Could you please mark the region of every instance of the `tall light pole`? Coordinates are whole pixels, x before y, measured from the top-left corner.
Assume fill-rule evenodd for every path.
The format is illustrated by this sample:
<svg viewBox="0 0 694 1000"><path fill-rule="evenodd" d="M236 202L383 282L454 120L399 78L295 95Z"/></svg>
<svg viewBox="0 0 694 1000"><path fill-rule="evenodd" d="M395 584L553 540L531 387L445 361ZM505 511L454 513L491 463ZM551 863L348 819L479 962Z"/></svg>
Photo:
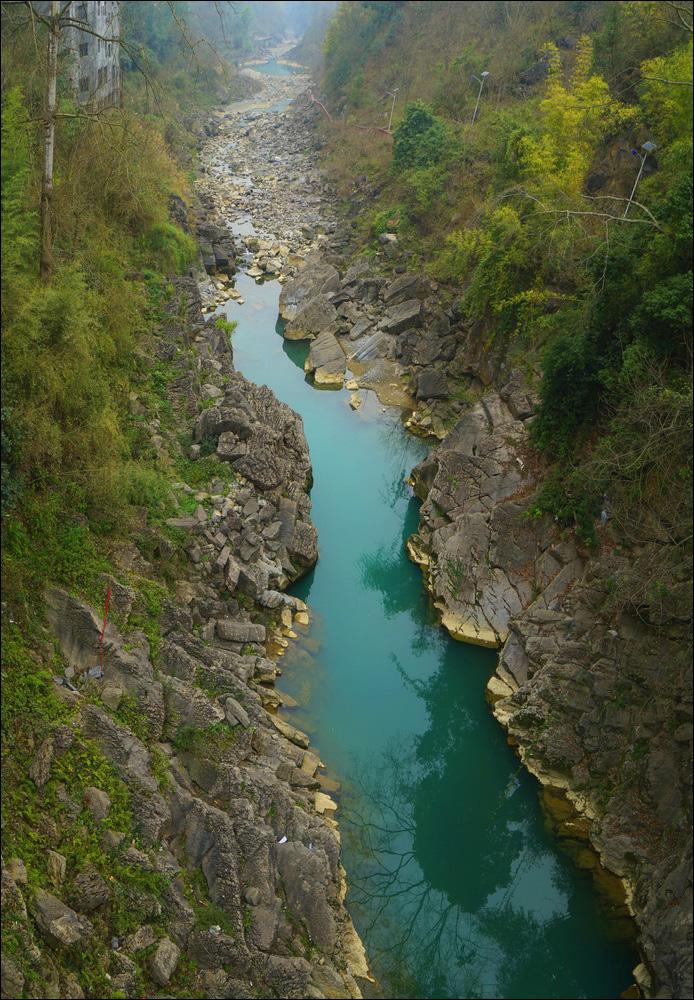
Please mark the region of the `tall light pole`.
<svg viewBox="0 0 694 1000"><path fill-rule="evenodd" d="M399 88L396 88L392 91L385 92L392 97L392 101L391 105L387 130L389 133L391 130L393 117L396 98Z"/></svg>
<svg viewBox="0 0 694 1000"><path fill-rule="evenodd" d="M632 154L640 157L640 165L636 179L623 214L623 218L627 217L629 210L643 172L646 160L649 154L653 152L658 147L653 142L649 141L642 144L641 149L644 151L642 155L636 149L632 150Z"/></svg>
<svg viewBox="0 0 694 1000"><path fill-rule="evenodd" d="M477 81L480 85L474 110L471 124L474 125L477 115L483 89L486 79L489 75L489 71L483 71L479 77L472 73L472 78Z"/></svg>

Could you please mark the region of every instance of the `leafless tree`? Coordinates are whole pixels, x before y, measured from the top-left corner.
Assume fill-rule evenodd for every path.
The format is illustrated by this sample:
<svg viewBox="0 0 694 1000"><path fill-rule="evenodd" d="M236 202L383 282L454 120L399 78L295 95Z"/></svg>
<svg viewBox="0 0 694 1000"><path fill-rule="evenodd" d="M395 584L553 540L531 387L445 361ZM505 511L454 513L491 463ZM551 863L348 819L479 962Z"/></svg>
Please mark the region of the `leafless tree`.
<svg viewBox="0 0 694 1000"><path fill-rule="evenodd" d="M26 17L17 19L17 30L31 29L35 50L39 53L39 28L44 29L46 36L46 60L44 98L41 120L43 136L42 176L40 202L40 277L48 281L53 271L53 232L52 209L54 185L54 166L57 122L64 118L78 119L92 123L102 123L106 112L113 110L112 106L93 106L69 112L58 112L58 92L59 58L62 40L69 28L91 36L102 42L117 46L126 53L137 71L143 76L148 87L156 94L156 84L132 48L120 33L107 25L108 33L97 31L87 20L74 16L71 0L52 0L48 12L45 4L39 4L31 0L12 0L1 5L6 10L24 10ZM184 44L195 59L199 45L205 45L216 53L209 40L194 38L186 22L177 11L173 0L167 0L167 6ZM233 3L214 3L223 28L223 6L235 11Z"/></svg>

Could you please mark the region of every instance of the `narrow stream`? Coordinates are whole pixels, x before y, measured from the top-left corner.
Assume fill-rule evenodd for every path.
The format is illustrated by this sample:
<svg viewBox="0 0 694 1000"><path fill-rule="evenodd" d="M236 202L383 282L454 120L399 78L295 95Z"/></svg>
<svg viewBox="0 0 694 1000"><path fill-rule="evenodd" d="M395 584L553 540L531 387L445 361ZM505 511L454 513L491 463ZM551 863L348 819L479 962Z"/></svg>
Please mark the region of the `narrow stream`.
<svg viewBox="0 0 694 1000"><path fill-rule="evenodd" d="M279 283L259 284L241 272L234 282L246 305L229 304L223 311L239 325L232 337L236 367L254 382L265 384L302 416L314 466L313 517L319 533L320 558L315 570L292 590L311 606L312 626L285 654L280 687L299 701L290 720L308 733L341 786L337 794L345 864L350 884L349 907L385 997L615 998L630 984L635 957L631 946L617 939L602 914L588 877L563 856L545 830L534 781L524 772L485 702L484 688L496 660L492 652L454 642L435 623L418 569L407 560L403 541L417 526L417 505L403 481L428 448L403 430L398 411L385 412L371 392L359 412L350 411L347 391L316 391L302 374L307 345L283 341L278 320Z"/></svg>

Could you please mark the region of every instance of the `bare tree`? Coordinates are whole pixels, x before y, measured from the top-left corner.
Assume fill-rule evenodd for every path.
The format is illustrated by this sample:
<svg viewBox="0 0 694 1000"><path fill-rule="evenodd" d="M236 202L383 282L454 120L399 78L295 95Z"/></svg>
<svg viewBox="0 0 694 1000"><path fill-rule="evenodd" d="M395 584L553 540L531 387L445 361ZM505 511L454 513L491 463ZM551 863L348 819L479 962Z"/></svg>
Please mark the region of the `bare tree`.
<svg viewBox="0 0 694 1000"><path fill-rule="evenodd" d="M51 0L49 13L33 0L16 0L3 4L3 8L25 8L28 19L18 25L31 28L37 54L39 50L37 27L42 26L46 32L46 67L44 107L41 120L43 129L43 155L40 206L40 278L47 281L53 272L53 244L54 230L52 216L54 184L54 169L57 121L62 118L80 119L89 122L102 122L104 112L112 110L114 106L86 108L73 112L58 112L58 79L61 44L66 30L72 29L94 37L101 43L115 45L126 53L137 71L143 76L148 87L156 94L156 85L137 56L113 25L108 26L108 33L97 31L86 19L73 16L71 1ZM168 0L166 5L186 47L195 60L199 45L204 44L220 59L210 41L194 38L186 22L178 13L172 0ZM222 5L215 2L215 8L223 24ZM223 6L235 9L230 1Z"/></svg>
<svg viewBox="0 0 694 1000"><path fill-rule="evenodd" d="M52 223L51 215L53 191L53 177L55 142L55 120L57 97L58 52L60 40L60 0L52 0L50 22L48 26L46 99L45 104L43 163L40 208L41 247L40 252L40 275L43 280L49 279L53 268Z"/></svg>

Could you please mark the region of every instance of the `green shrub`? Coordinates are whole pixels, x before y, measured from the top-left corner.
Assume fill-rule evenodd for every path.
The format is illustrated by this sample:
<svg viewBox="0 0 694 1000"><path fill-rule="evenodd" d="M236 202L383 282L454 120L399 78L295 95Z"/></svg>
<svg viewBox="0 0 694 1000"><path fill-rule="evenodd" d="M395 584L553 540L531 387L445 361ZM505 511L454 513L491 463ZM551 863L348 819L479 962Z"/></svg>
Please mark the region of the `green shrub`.
<svg viewBox="0 0 694 1000"><path fill-rule="evenodd" d="M155 224L148 230L143 239L143 246L149 260L157 266L162 272L180 274L184 273L196 257L197 247L195 240L177 226L169 222Z"/></svg>
<svg viewBox="0 0 694 1000"><path fill-rule="evenodd" d="M540 408L532 427L531 434L534 443L543 450L553 455L565 455L573 446L576 433L594 419L598 410L601 386L598 368L599 361L594 337L580 329L577 333L566 332L556 337L546 349L542 364L543 378L540 385Z"/></svg>
<svg viewBox="0 0 694 1000"><path fill-rule="evenodd" d="M406 106L404 116L394 133L393 142L393 166L399 172L424 168L439 164L452 154L452 133L444 121L433 113L433 109L422 101L415 101Z"/></svg>

